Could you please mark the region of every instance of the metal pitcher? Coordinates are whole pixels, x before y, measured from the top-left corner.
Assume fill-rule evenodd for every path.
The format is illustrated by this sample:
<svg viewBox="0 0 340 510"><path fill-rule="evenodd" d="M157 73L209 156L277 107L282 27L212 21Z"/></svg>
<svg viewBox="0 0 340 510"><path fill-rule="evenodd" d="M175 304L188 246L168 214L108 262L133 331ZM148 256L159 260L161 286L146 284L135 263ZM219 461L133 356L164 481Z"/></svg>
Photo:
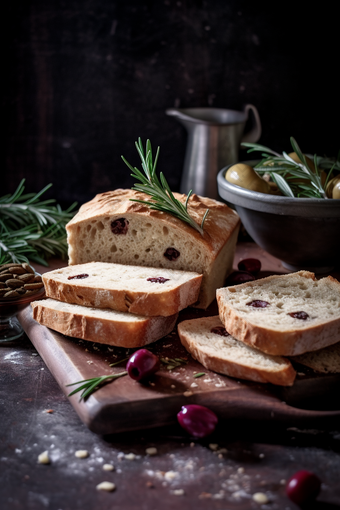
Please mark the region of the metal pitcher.
<svg viewBox="0 0 340 510"><path fill-rule="evenodd" d="M166 114L177 118L186 128L188 132L188 140L184 166L180 188L181 193L187 194L191 189L197 194L211 198L218 199L217 182L218 171L226 165L236 163L238 159L238 153L241 142L257 142L261 135L261 124L258 112L255 106L247 104L243 111L215 108L166 109ZM253 126L249 132L243 134L249 111L253 111Z"/></svg>

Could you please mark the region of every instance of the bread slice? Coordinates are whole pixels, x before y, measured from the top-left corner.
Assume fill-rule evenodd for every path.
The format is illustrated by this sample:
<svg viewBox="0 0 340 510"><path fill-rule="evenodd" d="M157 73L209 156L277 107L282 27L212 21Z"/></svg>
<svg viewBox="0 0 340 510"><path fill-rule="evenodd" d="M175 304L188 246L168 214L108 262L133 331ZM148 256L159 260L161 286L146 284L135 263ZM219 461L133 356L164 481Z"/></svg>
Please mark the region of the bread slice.
<svg viewBox="0 0 340 510"><path fill-rule="evenodd" d="M30 303L33 310L33 318L39 323L65 335L95 342L119 347L130 348L142 347L163 337L172 331L177 319L177 314L167 317L155 317L149 318L107 309L100 309L65 303L51 299L46 299Z"/></svg>
<svg viewBox="0 0 340 510"><path fill-rule="evenodd" d="M100 308L108 308L119 311L132 313L145 316L170 316L195 303L198 297L202 276L197 273L165 269L149 268L100 262L89 263L65 267L43 274L43 281L45 286L46 296L64 302Z"/></svg>
<svg viewBox="0 0 340 510"><path fill-rule="evenodd" d="M313 273L306 271L300 271L292 274L272 276L259 280L217 290L217 298L220 318L228 331L236 338L264 352L275 355L295 356L307 352L317 350L340 341L340 283L335 279L329 276L318 281ZM255 301L259 301L258 307L254 306ZM262 301L265 307L260 307Z"/></svg>
<svg viewBox="0 0 340 510"><path fill-rule="evenodd" d="M311 352L307 353L297 356L291 358L292 361L296 361L300 364L307 366L318 372L323 373L340 373L340 342L335 344L316 351Z"/></svg>
<svg viewBox="0 0 340 510"><path fill-rule="evenodd" d="M183 321L178 324L178 332L182 343L189 353L205 367L210 370L233 377L264 383L270 382L277 385L288 386L293 384L296 373L288 359L268 355L261 352L240 342L231 336L223 336L222 332L227 334L218 316L209 317ZM218 332L213 332L216 327Z"/></svg>
<svg viewBox="0 0 340 510"><path fill-rule="evenodd" d="M200 225L208 207L209 213L204 224L204 236L188 224L170 214L152 209L149 206L131 201L131 199L149 200L148 195L132 190L118 189L114 191L101 194L82 206L79 211L66 227L69 247L69 261L71 265L96 261L172 269L197 272L204 275L196 307L205 308L215 299L216 289L224 285L225 278L231 272L240 221L238 215L226 205L217 201L195 195L191 196L188 202L188 213ZM175 197L183 203L187 200L185 195L174 193Z"/></svg>

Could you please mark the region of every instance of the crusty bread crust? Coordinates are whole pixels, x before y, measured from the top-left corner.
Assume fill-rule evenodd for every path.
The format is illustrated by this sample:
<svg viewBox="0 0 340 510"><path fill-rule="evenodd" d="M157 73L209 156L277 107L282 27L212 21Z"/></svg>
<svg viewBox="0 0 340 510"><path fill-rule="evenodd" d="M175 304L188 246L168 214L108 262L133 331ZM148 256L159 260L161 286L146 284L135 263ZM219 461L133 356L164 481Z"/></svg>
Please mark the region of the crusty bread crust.
<svg viewBox="0 0 340 510"><path fill-rule="evenodd" d="M329 319L317 324L310 322L305 323L303 329L293 329L281 331L270 327L265 323L265 314L263 317L263 324L254 324L250 319L246 320L239 312L239 311L228 302L228 292L240 292L241 289L254 288L259 281L249 282L236 286L217 290L217 297L220 319L225 326L229 333L239 340L268 354L286 356L293 356L320 349L340 341L340 319L339 315L333 319ZM288 283L291 274L276 276L275 275L262 279L261 282L271 282L280 278L286 278ZM303 278L310 279L316 281L315 275L307 271L300 271L294 275L299 275ZM326 284L337 285L340 296L340 285L337 280L329 276L323 279ZM256 299L255 293L252 297Z"/></svg>
<svg viewBox="0 0 340 510"><path fill-rule="evenodd" d="M119 264L101 263L92 263L65 267L43 274L46 296L63 302L99 308L106 308L146 316L170 316L191 305L197 301L202 279L202 275L190 272L183 272L150 268L146 269L134 266L129 267L124 286L119 282L115 287L115 281L109 282L111 274L122 275L126 267ZM146 276L155 277L163 275L170 279L164 284L160 284L147 282ZM134 286L134 280L129 280L129 273L132 278L139 270L146 274L144 280L137 281L138 289ZM68 280L69 275L85 274L89 274L90 278ZM101 278L91 274L102 272Z"/></svg>
<svg viewBox="0 0 340 510"><path fill-rule="evenodd" d="M175 325L178 314L167 317L155 317L149 318L137 317L138 320L131 320L131 315L122 313L110 312L107 314L107 318L89 316L85 307L72 305L58 304L52 299L47 299L30 303L33 310L33 318L42 325L48 327L65 335L90 341L119 347L130 348L135 348L142 347L159 339L170 333ZM110 313L115 316L110 319Z"/></svg>
<svg viewBox="0 0 340 510"><path fill-rule="evenodd" d="M212 354L210 348L209 351L197 343L197 336L193 334L192 327L196 322L200 321L203 329L222 325L218 316L184 321L178 324L178 331L181 342L188 352L207 369L232 377L264 383L270 383L283 386L291 386L295 380L296 373L289 360L282 358L277 358L281 362L280 366L262 367L249 363L247 358L242 352L243 345L240 341L240 351L238 359L229 359L224 356L222 357L216 348L216 354ZM259 351L253 353L254 357L263 357L262 353ZM211 340L213 343L213 334L211 334Z"/></svg>
<svg viewBox="0 0 340 510"><path fill-rule="evenodd" d="M196 271L204 275L199 296L196 306L200 308L207 308L214 298L216 289L224 284L225 279L232 269L232 264L240 221L238 215L223 203L193 194L188 201L188 213L200 225L208 207L209 213L205 221L203 236L191 226L170 214L155 210L146 205L132 201L130 199L149 200L148 195L132 190L117 189L117 190L98 195L92 200L81 207L78 213L66 226L69 248L69 263L72 265L96 260L126 264L137 264L143 266L160 267L190 271ZM122 218L129 222L128 232L123 235L113 234L110 228L112 222ZM180 254L177 259L168 260L163 253L168 247L175 248ZM185 204L186 195L174 193L175 197Z"/></svg>

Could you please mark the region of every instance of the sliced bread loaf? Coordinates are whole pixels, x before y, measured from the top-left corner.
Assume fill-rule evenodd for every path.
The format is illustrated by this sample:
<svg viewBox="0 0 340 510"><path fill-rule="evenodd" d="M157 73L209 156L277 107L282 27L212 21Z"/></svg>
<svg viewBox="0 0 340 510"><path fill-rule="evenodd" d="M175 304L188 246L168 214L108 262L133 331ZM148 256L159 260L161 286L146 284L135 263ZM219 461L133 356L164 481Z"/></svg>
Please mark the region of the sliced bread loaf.
<svg viewBox="0 0 340 510"><path fill-rule="evenodd" d="M218 316L209 317L183 321L178 324L178 332L182 343L189 353L205 367L216 372L233 377L264 383L269 382L278 385L288 386L293 384L296 373L288 359L277 356L270 356L240 342L228 334Z"/></svg>
<svg viewBox="0 0 340 510"><path fill-rule="evenodd" d="M157 340L171 332L176 322L177 314L167 317L144 317L107 309L100 309L65 303L51 299L46 299L30 303L33 310L33 318L42 325L46 326L65 335L104 344L127 348L141 347Z"/></svg>
<svg viewBox="0 0 340 510"><path fill-rule="evenodd" d="M81 207L78 213L66 226L69 249L69 261L71 265L95 261L109 262L198 272L204 276L196 306L205 309L215 298L216 289L224 285L225 278L231 271L240 222L237 214L224 204L208 198L192 195L188 202L188 212L199 226L208 207L209 213L204 224L204 232L203 236L188 224L168 213L152 209L148 206L131 200L150 200L148 196L136 191L119 189L98 195L92 200ZM184 204L187 196L174 193L175 197Z"/></svg>
<svg viewBox="0 0 340 510"><path fill-rule="evenodd" d="M195 303L198 297L202 276L197 273L163 269L142 267L100 262L89 263L65 267L43 274L43 281L45 286L46 296L64 302L100 308L108 308L119 311L128 312L145 316L170 316Z"/></svg>
<svg viewBox="0 0 340 510"><path fill-rule="evenodd" d="M340 283L330 276L317 281L314 274L306 271L299 272L285 275L272 276L259 280L217 290L217 298L220 318L228 331L236 338L268 354L292 356L319 349L340 341Z"/></svg>
<svg viewBox="0 0 340 510"><path fill-rule="evenodd" d="M297 356L291 358L292 361L295 361L301 364L309 367L318 372L323 373L340 373L340 342L316 351L311 352L307 353Z"/></svg>

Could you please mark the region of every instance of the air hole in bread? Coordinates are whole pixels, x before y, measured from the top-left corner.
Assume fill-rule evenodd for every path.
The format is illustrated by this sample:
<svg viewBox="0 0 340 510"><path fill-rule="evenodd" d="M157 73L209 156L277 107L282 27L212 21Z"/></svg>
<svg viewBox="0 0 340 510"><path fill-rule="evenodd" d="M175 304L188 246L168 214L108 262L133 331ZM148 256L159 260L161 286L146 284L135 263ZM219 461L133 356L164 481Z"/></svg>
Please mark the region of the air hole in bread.
<svg viewBox="0 0 340 510"><path fill-rule="evenodd" d="M91 232L90 231L92 227L89 223L86 228L87 232Z"/></svg>
<svg viewBox="0 0 340 510"><path fill-rule="evenodd" d="M132 230L132 235L135 236L137 235L137 231L136 230Z"/></svg>
<svg viewBox="0 0 340 510"><path fill-rule="evenodd" d="M84 248L84 244L83 240L80 240L79 243L80 247L83 248Z"/></svg>
<svg viewBox="0 0 340 510"><path fill-rule="evenodd" d="M311 293L308 291L306 292L304 297L307 298L311 298Z"/></svg>
<svg viewBox="0 0 340 510"><path fill-rule="evenodd" d="M168 228L164 226L163 229L163 233L164 235L168 235L169 233L169 232Z"/></svg>
<svg viewBox="0 0 340 510"><path fill-rule="evenodd" d="M235 293L236 291L236 289L232 288L228 288L228 291L232 293Z"/></svg>
<svg viewBox="0 0 340 510"><path fill-rule="evenodd" d="M80 300L83 300L84 298L84 296L78 295L77 294L77 298Z"/></svg>
<svg viewBox="0 0 340 510"><path fill-rule="evenodd" d="M151 223L146 223L146 227L152 227Z"/></svg>
<svg viewBox="0 0 340 510"><path fill-rule="evenodd" d="M135 254L134 257L134 259L137 259L135 260L139 259L139 255L137 254Z"/></svg>
<svg viewBox="0 0 340 510"><path fill-rule="evenodd" d="M280 309L282 308L283 304L284 303L280 302L276 304L276 307Z"/></svg>
<svg viewBox="0 0 340 510"><path fill-rule="evenodd" d="M104 228L104 224L100 221L98 222L97 223L97 227L99 231L103 230Z"/></svg>
<svg viewBox="0 0 340 510"><path fill-rule="evenodd" d="M306 284L302 284L298 286L300 287L299 288L302 290L306 290L308 288Z"/></svg>
<svg viewBox="0 0 340 510"><path fill-rule="evenodd" d="M94 239L96 235L97 232L96 229L92 229L90 236L91 236L91 239Z"/></svg>
<svg viewBox="0 0 340 510"><path fill-rule="evenodd" d="M77 229L77 234L79 234L81 230L81 228L78 224Z"/></svg>
<svg viewBox="0 0 340 510"><path fill-rule="evenodd" d="M110 249L111 252L114 253L118 250L117 249L116 245L113 244Z"/></svg>
<svg viewBox="0 0 340 510"><path fill-rule="evenodd" d="M150 248L146 248L145 251L147 253L149 253L151 249Z"/></svg>

